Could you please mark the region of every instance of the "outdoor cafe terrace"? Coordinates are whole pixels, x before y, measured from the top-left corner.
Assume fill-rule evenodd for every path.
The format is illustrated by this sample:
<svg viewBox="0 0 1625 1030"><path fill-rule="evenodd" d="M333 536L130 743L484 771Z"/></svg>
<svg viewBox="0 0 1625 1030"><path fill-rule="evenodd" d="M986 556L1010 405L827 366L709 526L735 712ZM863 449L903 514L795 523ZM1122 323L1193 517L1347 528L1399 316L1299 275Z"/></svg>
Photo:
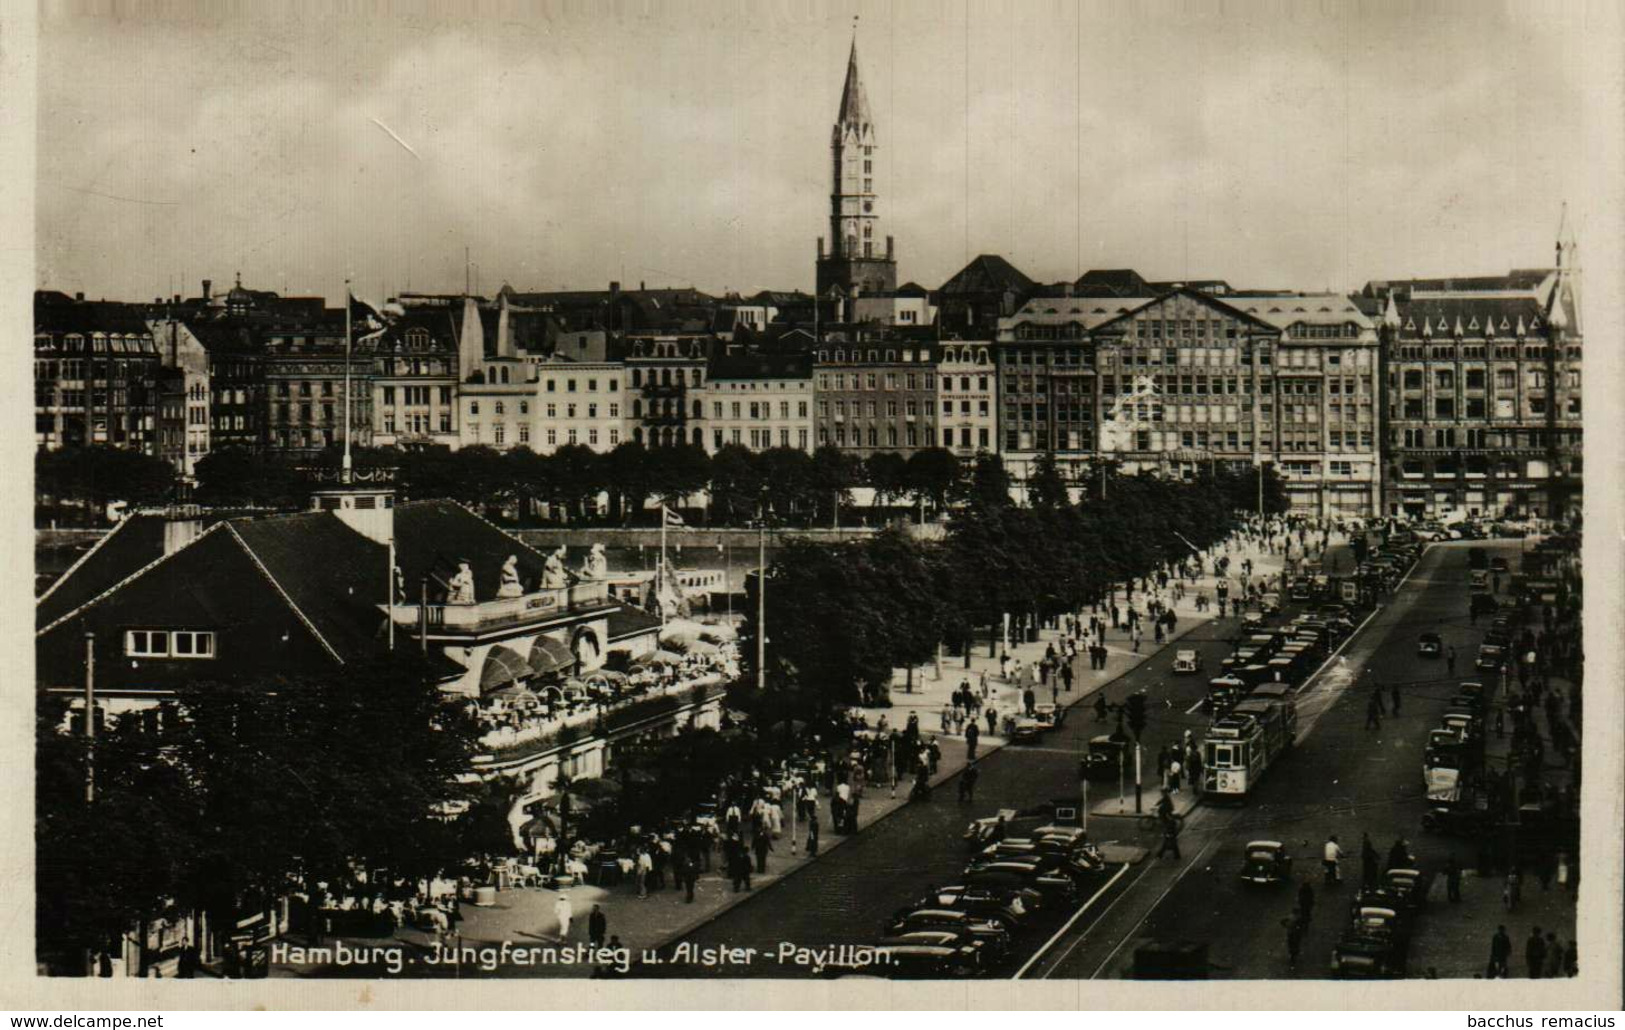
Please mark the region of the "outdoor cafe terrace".
<svg viewBox="0 0 1625 1030"><path fill-rule="evenodd" d="M739 675L732 629L723 626L695 626L691 629L669 627L661 636L662 648L628 660L623 652L611 652L606 665L624 665L624 671L606 667L578 677L564 676L563 669L540 675L517 667L473 703L484 732L479 741L488 761L507 762L577 739L592 731L599 718L609 720L633 707L669 698L679 701L697 688L719 687Z"/></svg>

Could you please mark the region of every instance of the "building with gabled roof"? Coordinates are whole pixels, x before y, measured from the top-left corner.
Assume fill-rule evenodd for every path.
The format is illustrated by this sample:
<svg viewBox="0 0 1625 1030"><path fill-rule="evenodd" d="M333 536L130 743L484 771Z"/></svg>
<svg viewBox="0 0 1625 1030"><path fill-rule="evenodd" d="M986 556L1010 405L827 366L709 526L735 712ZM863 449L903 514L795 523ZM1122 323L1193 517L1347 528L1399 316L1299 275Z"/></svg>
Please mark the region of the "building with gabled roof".
<svg viewBox="0 0 1625 1030"><path fill-rule="evenodd" d="M1034 282L999 255L983 254L975 258L942 285L935 293L939 321L945 330L992 334L1000 317L1011 315L1034 290Z"/></svg>

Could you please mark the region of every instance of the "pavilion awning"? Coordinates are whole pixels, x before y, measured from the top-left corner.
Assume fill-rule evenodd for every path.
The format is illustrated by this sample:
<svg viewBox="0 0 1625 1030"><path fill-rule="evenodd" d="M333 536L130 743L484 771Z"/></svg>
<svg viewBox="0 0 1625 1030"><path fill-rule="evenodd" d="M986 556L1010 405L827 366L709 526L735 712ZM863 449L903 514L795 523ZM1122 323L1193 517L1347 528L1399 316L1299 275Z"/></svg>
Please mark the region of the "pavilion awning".
<svg viewBox="0 0 1625 1030"><path fill-rule="evenodd" d="M530 670L525 660L510 648L504 645L496 645L487 655L481 674L481 693L488 693L530 675Z"/></svg>
<svg viewBox="0 0 1625 1030"><path fill-rule="evenodd" d="M574 667L575 659L567 646L548 637L538 637L532 646L527 665L531 675L543 675Z"/></svg>

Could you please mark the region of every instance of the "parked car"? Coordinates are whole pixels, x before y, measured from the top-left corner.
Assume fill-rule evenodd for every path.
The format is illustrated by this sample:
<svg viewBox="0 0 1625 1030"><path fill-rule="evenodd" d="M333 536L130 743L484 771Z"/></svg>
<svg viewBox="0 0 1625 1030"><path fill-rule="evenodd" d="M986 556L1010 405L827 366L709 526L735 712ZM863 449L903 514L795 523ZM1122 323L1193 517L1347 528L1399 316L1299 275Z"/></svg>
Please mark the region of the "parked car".
<svg viewBox="0 0 1625 1030"><path fill-rule="evenodd" d="M1261 598L1259 602L1259 606L1263 613L1267 615L1274 615L1279 613L1281 609L1281 598L1279 593L1265 593Z"/></svg>
<svg viewBox="0 0 1625 1030"><path fill-rule="evenodd" d="M1256 884L1273 884L1291 881L1292 859L1282 842L1271 840L1255 840L1246 845L1240 877L1243 881Z"/></svg>
<svg viewBox="0 0 1625 1030"><path fill-rule="evenodd" d="M1088 750L1080 762L1083 776L1092 782L1117 779L1124 763L1128 741L1109 735L1098 735L1089 741Z"/></svg>
<svg viewBox="0 0 1625 1030"><path fill-rule="evenodd" d="M937 980L975 975L980 965L978 950L968 946L958 947L901 943L882 945L876 948L875 962L868 969L885 971L887 978Z"/></svg>
<svg viewBox="0 0 1625 1030"><path fill-rule="evenodd" d="M912 910L905 910L890 921L884 932L886 936L897 936L920 930L950 930L983 942L995 961L1007 951L1010 938L1009 931L998 923L976 917L964 911L936 908L921 908Z"/></svg>
<svg viewBox="0 0 1625 1030"><path fill-rule="evenodd" d="M1480 647L1475 662L1475 668L1480 671L1493 672L1499 670L1506 656L1505 648L1492 644L1485 644Z"/></svg>
<svg viewBox="0 0 1625 1030"><path fill-rule="evenodd" d="M1331 962L1331 973L1340 978L1386 978L1403 976L1406 970L1408 947L1408 931L1398 911L1390 908L1367 907L1359 910L1352 923L1334 947Z"/></svg>
<svg viewBox="0 0 1625 1030"><path fill-rule="evenodd" d="M986 950L986 943L970 935L950 930L919 930L894 936L884 937L875 943L881 947L904 946L928 946L961 949L961 953L967 955L970 961L979 968L983 963L983 954Z"/></svg>
<svg viewBox="0 0 1625 1030"><path fill-rule="evenodd" d="M1033 914L1037 906L1036 899L1025 897L1020 889L1006 891L985 885L953 885L935 889L922 896L905 912L921 906L939 909L964 911L978 917L1001 923L1014 932ZM1027 903L1033 901L1032 907Z"/></svg>
<svg viewBox="0 0 1625 1030"><path fill-rule="evenodd" d="M1438 633L1426 632L1418 636L1417 654L1422 657L1438 658L1442 653L1443 649L1442 640Z"/></svg>
<svg viewBox="0 0 1625 1030"><path fill-rule="evenodd" d="M1265 614L1259 607L1249 607L1241 615L1243 629L1261 628L1265 621Z"/></svg>
<svg viewBox="0 0 1625 1030"><path fill-rule="evenodd" d="M1491 572L1504 574L1509 573L1510 570L1508 560L1503 557L1497 556L1490 559L1489 566Z"/></svg>
<svg viewBox="0 0 1625 1030"><path fill-rule="evenodd" d="M1178 649L1175 654L1172 671L1176 674L1195 674L1201 672L1203 661L1201 653L1194 649Z"/></svg>

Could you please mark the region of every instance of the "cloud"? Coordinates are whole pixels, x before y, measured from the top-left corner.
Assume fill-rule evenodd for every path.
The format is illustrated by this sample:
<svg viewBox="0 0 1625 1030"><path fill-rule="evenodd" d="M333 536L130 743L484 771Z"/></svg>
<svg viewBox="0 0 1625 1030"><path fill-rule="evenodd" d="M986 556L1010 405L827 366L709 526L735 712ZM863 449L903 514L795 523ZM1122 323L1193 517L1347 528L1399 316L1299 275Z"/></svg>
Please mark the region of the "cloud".
<svg viewBox="0 0 1625 1030"><path fill-rule="evenodd" d="M743 289L810 285L814 237L827 233L828 127L837 103L848 35L841 11L628 6L515 12L481 20L437 15L365 21L328 10L155 21L46 17L42 25L39 248L42 283L106 296L149 297L240 269L251 283L333 296L347 273L365 289L460 289L467 245L487 291L504 279L524 288L588 287L616 279ZM974 5L965 10L903 1L865 6L860 52L879 131L883 232L897 236L902 276L935 286L978 252L1002 252L1036 279L1073 278L1084 266L1135 266L1150 277L1220 276L1242 285L1354 287L1367 278L1415 273L1478 272L1544 261L1560 200L1579 194L1579 89L1569 60L1579 23L1560 16L1536 22L1475 7L1286 8L1267 19L1261 6ZM375 127L375 118L412 147L418 160Z"/></svg>

